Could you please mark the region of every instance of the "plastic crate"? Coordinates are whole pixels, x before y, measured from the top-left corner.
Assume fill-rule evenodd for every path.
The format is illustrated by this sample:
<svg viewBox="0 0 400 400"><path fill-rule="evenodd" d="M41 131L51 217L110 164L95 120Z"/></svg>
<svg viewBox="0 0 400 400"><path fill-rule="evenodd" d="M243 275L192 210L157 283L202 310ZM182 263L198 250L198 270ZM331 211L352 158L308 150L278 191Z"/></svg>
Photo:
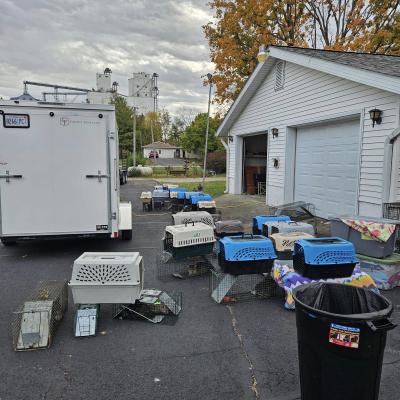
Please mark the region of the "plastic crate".
<svg viewBox="0 0 400 400"><path fill-rule="evenodd" d="M172 215L173 224L178 225L201 222L207 225L214 227L214 220L211 214L207 212L203 211L192 211L190 212L179 212L177 213Z"/></svg>
<svg viewBox="0 0 400 400"><path fill-rule="evenodd" d="M197 195L202 194L202 192L188 191L190 192L186 191L188 192L184 192L184 204L189 205L191 205L191 196L193 195Z"/></svg>
<svg viewBox="0 0 400 400"><path fill-rule="evenodd" d="M254 217L253 218L253 229L252 227L253 234L262 234L262 227L264 223L269 222L279 222L290 221L290 217L283 215L278 216L268 215L259 215Z"/></svg>
<svg viewBox="0 0 400 400"><path fill-rule="evenodd" d="M306 233L310 235L314 236L315 233L313 225L304 222L288 221L283 222L277 222L271 225L269 231L264 233L264 228L268 228L267 224L263 224L263 234L269 237L271 234L280 233L284 234L300 232L301 233Z"/></svg>
<svg viewBox="0 0 400 400"><path fill-rule="evenodd" d="M299 232L292 232L288 233L275 233L270 235L270 239L271 239L274 245L279 260L288 260L292 259L293 255L294 245L296 241L303 239L313 238L313 236L307 233Z"/></svg>
<svg viewBox="0 0 400 400"><path fill-rule="evenodd" d="M171 254L176 259L180 258L191 257L209 254L213 252L215 240L213 227L200 222L201 223L195 223L167 226L165 231L164 246L164 250Z"/></svg>
<svg viewBox="0 0 400 400"><path fill-rule="evenodd" d="M331 235L339 237L351 241L354 245L357 253L371 257L382 258L389 256L394 252L396 242L398 234L398 230L400 222L399 220L390 220L371 217L355 216L343 216L345 217L331 219L330 222ZM343 222L342 219L351 219L369 221L380 223L396 224L396 229L387 242L382 242L374 240L363 240L361 233L355 230Z"/></svg>
<svg viewBox="0 0 400 400"><path fill-rule="evenodd" d="M338 237L327 237L323 238L317 238L303 239L294 243L293 264L295 270L302 275L311 279L320 279L339 278L351 276L355 266L358 261L353 244Z"/></svg>
<svg viewBox="0 0 400 400"><path fill-rule="evenodd" d="M216 205L215 201L199 201L197 204L197 210L200 211L206 211L210 213L211 214L215 214L216 212Z"/></svg>
<svg viewBox="0 0 400 400"><path fill-rule="evenodd" d="M71 287L73 298L75 304L98 304L133 303L140 297L140 292L143 288L143 260L139 253L135 252L86 252L76 259L73 266L72 276L69 285Z"/></svg>
<svg viewBox="0 0 400 400"><path fill-rule="evenodd" d="M228 236L236 236L240 235L240 236L244 234L244 228L243 223L239 220L226 220L224 221L219 221L215 223L216 229L216 234L218 238L222 238Z"/></svg>
<svg viewBox="0 0 400 400"><path fill-rule="evenodd" d="M274 261L277 257L271 240L259 235L243 235L241 236L227 236L219 240L218 262L223 272L233 275L237 275L266 273L271 271Z"/></svg>
<svg viewBox="0 0 400 400"><path fill-rule="evenodd" d="M190 202L192 205L196 205L200 202L208 201L212 201L213 199L211 195L207 194L198 193L196 194L192 194L190 197Z"/></svg>

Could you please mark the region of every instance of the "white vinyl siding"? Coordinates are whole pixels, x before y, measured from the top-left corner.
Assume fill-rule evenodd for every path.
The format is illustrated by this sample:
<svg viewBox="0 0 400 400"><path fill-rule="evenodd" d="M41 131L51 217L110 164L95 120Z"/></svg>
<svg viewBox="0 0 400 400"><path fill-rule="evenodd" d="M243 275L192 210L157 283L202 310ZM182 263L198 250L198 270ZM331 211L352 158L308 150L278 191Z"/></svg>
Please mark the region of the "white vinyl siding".
<svg viewBox="0 0 400 400"><path fill-rule="evenodd" d="M382 202L383 152L385 139L399 125L399 106L400 96L295 64L286 61L285 70L285 82L283 90L275 91L275 67L266 78L241 114L230 129L230 136L243 135L279 128L279 138L272 139L271 133L268 139L267 196L267 203L273 205L284 203L285 151L286 142L285 133L287 127L295 127L301 124L320 122L336 116L338 120L346 114L361 113L362 128L359 193L360 213L377 213ZM368 111L375 107L381 109L383 113L382 124L373 128ZM272 158L280 158L280 165L278 169L272 167ZM231 163L236 166L235 151L231 151ZM238 185L234 185L236 194Z"/></svg>

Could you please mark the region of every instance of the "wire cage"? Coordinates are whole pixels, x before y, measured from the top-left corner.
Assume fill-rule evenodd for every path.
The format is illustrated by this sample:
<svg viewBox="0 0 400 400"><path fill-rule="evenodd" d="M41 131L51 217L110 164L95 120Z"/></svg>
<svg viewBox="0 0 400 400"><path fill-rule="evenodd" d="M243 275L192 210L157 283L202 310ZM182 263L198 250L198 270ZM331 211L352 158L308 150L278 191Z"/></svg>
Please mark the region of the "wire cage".
<svg viewBox="0 0 400 400"><path fill-rule="evenodd" d="M112 308L112 315L114 319L126 320L142 320L154 323L161 323L174 326L183 308L183 299L182 292L177 291L167 292L151 289L149 290L144 290L143 298L138 300L133 304L114 304Z"/></svg>
<svg viewBox="0 0 400 400"><path fill-rule="evenodd" d="M206 275L213 269L213 265L209 258L212 256L202 256L188 257L180 259L174 259L169 252L162 251L157 257L157 278L161 281L165 282L178 279L186 279L198 277Z"/></svg>
<svg viewBox="0 0 400 400"><path fill-rule="evenodd" d="M13 347L15 351L23 351L43 349L50 347L58 325L62 319L68 307L68 292L67 281L41 281L31 295L13 314L11 325Z"/></svg>
<svg viewBox="0 0 400 400"><path fill-rule="evenodd" d="M388 219L396 220L400 220L400 202L395 202L397 203L384 203L383 206L383 218Z"/></svg>
<svg viewBox="0 0 400 400"><path fill-rule="evenodd" d="M278 286L269 273L267 274L256 274L235 276L218 271L212 270L210 275L209 288L211 298L217 303L224 304L261 299L269 299L275 297L284 297L284 290Z"/></svg>

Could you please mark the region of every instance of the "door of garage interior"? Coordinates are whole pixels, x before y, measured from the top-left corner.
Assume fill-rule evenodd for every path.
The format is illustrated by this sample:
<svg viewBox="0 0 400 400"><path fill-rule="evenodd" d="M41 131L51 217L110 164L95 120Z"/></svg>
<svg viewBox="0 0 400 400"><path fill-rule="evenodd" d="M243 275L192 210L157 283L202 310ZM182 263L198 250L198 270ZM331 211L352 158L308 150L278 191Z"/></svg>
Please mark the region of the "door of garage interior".
<svg viewBox="0 0 400 400"><path fill-rule="evenodd" d="M324 218L346 214L353 215L357 213L358 176L359 162L360 119L332 122L326 124L297 128L295 170L294 195L295 201L305 201L315 204L317 215Z"/></svg>

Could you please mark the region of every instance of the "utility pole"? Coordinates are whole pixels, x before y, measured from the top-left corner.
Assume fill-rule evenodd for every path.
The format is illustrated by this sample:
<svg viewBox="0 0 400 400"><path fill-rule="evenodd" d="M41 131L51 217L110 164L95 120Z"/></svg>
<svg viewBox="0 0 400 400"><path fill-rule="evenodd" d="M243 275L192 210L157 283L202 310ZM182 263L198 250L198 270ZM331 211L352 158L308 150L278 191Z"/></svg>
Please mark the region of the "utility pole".
<svg viewBox="0 0 400 400"><path fill-rule="evenodd" d="M209 73L207 75L209 87L208 105L207 120L206 130L205 145L204 155L203 172L202 186L204 191L205 182L206 170L207 155L208 149L208 138L209 132L210 112L211 101L212 87L212 75L213 74Z"/></svg>
<svg viewBox="0 0 400 400"><path fill-rule="evenodd" d="M136 164L136 109L137 109L134 105L133 110L133 149L132 147L133 153L133 165L135 168Z"/></svg>

